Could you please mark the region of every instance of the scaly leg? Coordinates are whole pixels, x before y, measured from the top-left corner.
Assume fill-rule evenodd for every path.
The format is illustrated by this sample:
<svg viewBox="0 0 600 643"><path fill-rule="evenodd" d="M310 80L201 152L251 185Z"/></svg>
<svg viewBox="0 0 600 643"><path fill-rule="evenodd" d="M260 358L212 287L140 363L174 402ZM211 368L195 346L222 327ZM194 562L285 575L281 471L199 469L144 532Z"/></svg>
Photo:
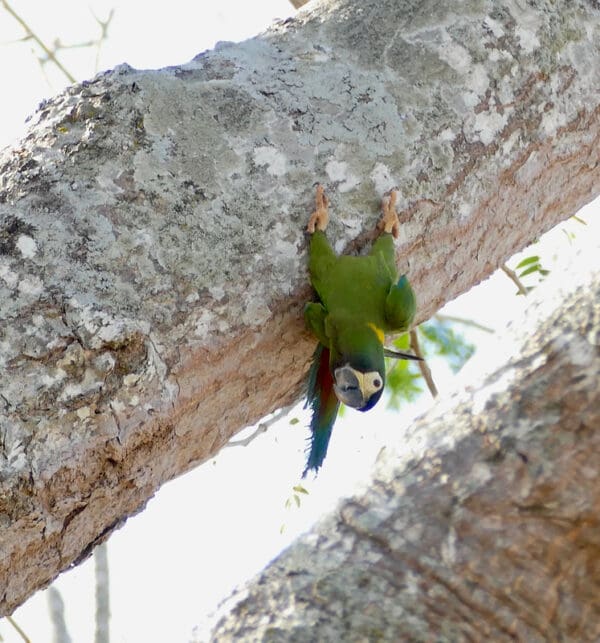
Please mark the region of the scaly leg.
<svg viewBox="0 0 600 643"><path fill-rule="evenodd" d="M382 216L377 225L377 229L383 232L392 234L395 239L399 236L400 225L396 209L396 202L397 190L394 189L390 191L389 198L382 198Z"/></svg>
<svg viewBox="0 0 600 643"><path fill-rule="evenodd" d="M329 202L327 197L324 193L324 187L319 183L316 190L315 205L315 210L311 215L307 226L307 230L311 235L317 230L325 231L329 221L328 206Z"/></svg>
<svg viewBox="0 0 600 643"><path fill-rule="evenodd" d="M308 232L312 235L310 239L309 264L308 265L312 284L321 300L326 292L332 268L337 258L327 239L325 232L329 220L328 207L328 200L321 185L317 185L315 210L311 215L307 227Z"/></svg>

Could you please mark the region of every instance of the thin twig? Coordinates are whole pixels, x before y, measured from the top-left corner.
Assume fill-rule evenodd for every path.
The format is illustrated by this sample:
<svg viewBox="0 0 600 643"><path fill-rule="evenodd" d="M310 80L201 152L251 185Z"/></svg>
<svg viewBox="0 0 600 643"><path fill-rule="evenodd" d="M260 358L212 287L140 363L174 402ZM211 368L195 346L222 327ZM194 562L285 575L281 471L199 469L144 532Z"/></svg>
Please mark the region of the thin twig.
<svg viewBox="0 0 600 643"><path fill-rule="evenodd" d="M269 427L287 415L293 406L291 404L290 406L284 407L278 410L273 416L267 420L258 424L257 428L246 438L237 440L231 440L225 444L225 447L247 446L256 438L261 434L267 431Z"/></svg>
<svg viewBox="0 0 600 643"><path fill-rule="evenodd" d="M474 328L481 331L493 334L496 331L473 320L468 319L455 316L437 313L433 317L439 321L446 321L460 324Z"/></svg>
<svg viewBox="0 0 600 643"><path fill-rule="evenodd" d="M108 36L108 29L111 23L114 16L114 8L111 8L108 15L107 19L103 21L96 16L92 10L92 15L100 27L101 32L99 37L95 43L96 47L95 68L95 72L98 72L99 68L100 54L103 42L107 40Z"/></svg>
<svg viewBox="0 0 600 643"><path fill-rule="evenodd" d="M31 640L29 638L16 622L10 615L6 616L7 621L11 624L16 631L21 637L25 643L31 643Z"/></svg>
<svg viewBox="0 0 600 643"><path fill-rule="evenodd" d="M0 0L0 1L5 9L21 26L25 31L28 37L34 40L46 55L48 59L54 63L72 84L76 82L75 77L68 71L56 57L54 52L48 48L45 44L32 30L28 25L12 8L8 3L7 0Z"/></svg>
<svg viewBox="0 0 600 643"><path fill-rule="evenodd" d="M501 269L516 285L518 289L520 294L527 295L527 290L522 283L516 273L505 264L501 265Z"/></svg>
<svg viewBox="0 0 600 643"><path fill-rule="evenodd" d="M79 43L69 44L63 44L59 39L55 39L53 44L55 52L61 50L65 50L85 48L96 46L98 42L97 40L90 40Z"/></svg>
<svg viewBox="0 0 600 643"><path fill-rule="evenodd" d="M422 358L418 363L421 373L421 374L425 381L431 394L434 398L438 396L438 391L433 379L431 371L421 351L419 343L416 329L412 329L409 334L410 338L410 346L415 355Z"/></svg>

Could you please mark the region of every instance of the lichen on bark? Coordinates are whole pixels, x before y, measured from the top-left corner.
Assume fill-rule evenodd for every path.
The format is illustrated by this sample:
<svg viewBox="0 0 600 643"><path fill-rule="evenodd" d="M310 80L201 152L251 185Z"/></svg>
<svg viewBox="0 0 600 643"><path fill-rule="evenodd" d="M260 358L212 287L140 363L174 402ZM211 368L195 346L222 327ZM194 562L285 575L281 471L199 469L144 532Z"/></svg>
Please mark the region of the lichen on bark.
<svg viewBox="0 0 600 643"><path fill-rule="evenodd" d="M419 294L419 321L484 277L512 253L590 200L598 191L599 10L591 4L564 2L523 7L511 2L462 2L460 14L441 4L333 1L320 3L243 44L226 43L184 65L157 71L135 71L124 64L42 103L25 138L0 158L0 517L0 614L12 610L28 593L52 579L127 516L140 509L161 483L210 457L239 429L299 397L313 344L302 325L301 308L309 293L306 276L304 227L315 180L326 183L341 217L331 225L339 248L363 249L371 237L382 192L397 184L404 196L398 261Z"/></svg>

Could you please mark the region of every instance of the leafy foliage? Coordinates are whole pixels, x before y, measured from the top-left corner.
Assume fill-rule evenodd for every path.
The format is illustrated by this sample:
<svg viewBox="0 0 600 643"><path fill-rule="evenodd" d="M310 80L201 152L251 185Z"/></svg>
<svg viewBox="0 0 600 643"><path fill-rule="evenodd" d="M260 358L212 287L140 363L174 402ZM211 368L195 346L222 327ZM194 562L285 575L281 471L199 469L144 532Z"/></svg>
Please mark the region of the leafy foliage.
<svg viewBox="0 0 600 643"><path fill-rule="evenodd" d="M462 335L455 330L455 326L447 320L433 319L435 320L422 324L419 328L420 332L425 341L423 343L427 353L432 353L447 358L450 367L454 373L458 372L475 351L475 346L467 341Z"/></svg>
<svg viewBox="0 0 600 643"><path fill-rule="evenodd" d="M309 492L301 485L299 483L292 488L293 493L286 499L285 504L285 509L290 509L293 503L298 509L301 505L301 495L308 495Z"/></svg>
<svg viewBox="0 0 600 643"><path fill-rule="evenodd" d="M543 268L539 255L532 255L520 261L515 270L518 274L518 278L522 280L525 276L534 275L538 276L538 281L540 281L549 274L549 270ZM524 289L528 292L533 289L534 285L526 285ZM519 291L517 294L521 294Z"/></svg>
<svg viewBox="0 0 600 643"><path fill-rule="evenodd" d="M305 487L299 484L293 486L292 490L292 494L286 499L285 504L285 509L289 511L294 508L299 509L301 508L301 503L302 495L309 495L309 491ZM286 528L285 523L282 523L279 530L280 534L283 534Z"/></svg>
<svg viewBox="0 0 600 643"><path fill-rule="evenodd" d="M547 276L550 271L543 267L540 256L533 254L522 259L517 265L514 271L513 281L517 281L519 288L517 295L527 294ZM570 244L576 237L576 232L570 228L570 224L583 225L587 225L586 221L580 217L575 215L565 222L560 229ZM527 277L527 283L521 283L524 277ZM536 281L531 280L537 277Z"/></svg>
<svg viewBox="0 0 600 643"><path fill-rule="evenodd" d="M424 357L435 355L446 358L452 370L456 373L472 355L476 348L465 339L463 335L455 330L455 325L451 321L435 319L419 326L420 341ZM388 406L396 410L404 403L413 401L424 390L420 369L416 363L403 360L387 360L387 380L386 389L388 393ZM408 333L396 338L393 344L397 349L406 351L410 349Z"/></svg>
<svg viewBox="0 0 600 643"><path fill-rule="evenodd" d="M403 402L412 402L423 390L420 380L422 379L418 367L410 362L405 360L386 359L386 390L388 394L388 406L394 409L398 409ZM399 350L406 351L410 350L409 334L407 333L395 339L392 345Z"/></svg>

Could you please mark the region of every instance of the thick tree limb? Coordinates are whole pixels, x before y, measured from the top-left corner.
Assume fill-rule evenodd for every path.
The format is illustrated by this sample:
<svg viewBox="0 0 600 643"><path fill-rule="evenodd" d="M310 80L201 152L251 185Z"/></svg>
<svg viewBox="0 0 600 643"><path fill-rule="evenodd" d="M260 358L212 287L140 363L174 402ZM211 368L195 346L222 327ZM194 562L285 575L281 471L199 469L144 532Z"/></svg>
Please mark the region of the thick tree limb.
<svg viewBox="0 0 600 643"><path fill-rule="evenodd" d="M574 289L561 272L543 286L544 300L529 308L515 329L523 335L519 347L504 364L467 391L433 408L401 436L396 447L383 450L367 490L342 502L334 512L280 556L258 578L228 601L229 611L205 640L300 641L435 641L455 643L466 641L597 641L600 637L599 571L600 509L600 257L596 252L594 277L566 297L559 284Z"/></svg>
<svg viewBox="0 0 600 643"><path fill-rule="evenodd" d="M0 614L9 612L33 591L84 556L128 516L142 508L159 484L213 455L237 430L298 397L314 342L302 327L301 308L307 296L303 231L316 179L326 183L332 197L332 231L341 247L362 248L371 238L382 192L397 184L405 196L399 264L408 273L420 300L419 321L487 275L513 253L591 199L599 191L600 13L593 2L558 2L535 9L511 2L485 2L458 15L443 2L387 3L340 0L316 5L260 37L237 45L225 44L181 67L139 73L125 66L70 89L41 106L23 143L0 160Z"/></svg>

